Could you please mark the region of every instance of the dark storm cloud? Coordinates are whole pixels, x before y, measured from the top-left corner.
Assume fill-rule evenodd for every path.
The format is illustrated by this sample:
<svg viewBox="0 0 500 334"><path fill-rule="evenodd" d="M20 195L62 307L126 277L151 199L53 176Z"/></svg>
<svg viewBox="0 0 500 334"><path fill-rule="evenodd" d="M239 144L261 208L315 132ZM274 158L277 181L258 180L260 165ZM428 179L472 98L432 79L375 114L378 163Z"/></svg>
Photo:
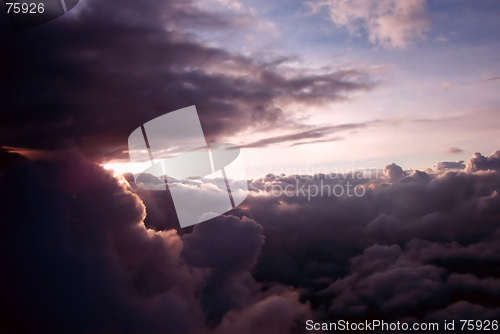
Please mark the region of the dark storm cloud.
<svg viewBox="0 0 500 334"><path fill-rule="evenodd" d="M0 328L2 332L31 333L49 332L54 333L110 333L233 333L239 328L248 327L252 333L254 327L273 328L276 333L287 333L300 321L311 316L309 306L298 301L299 294L290 289L277 286L265 292L249 273L255 265L264 239L261 226L249 218L218 217L205 224L195 226L191 233L182 237L174 231L157 231L146 229L142 222L146 213L140 198L126 189L126 183L115 178L101 167L90 163L77 154L68 152L54 161L27 162L11 167L0 181L0 248L0 263L5 270L0 279Z"/></svg>
<svg viewBox="0 0 500 334"><path fill-rule="evenodd" d="M190 331L190 317L197 318L196 301L187 299L190 289L195 289L196 279L177 258L182 246L177 236L171 233L149 233L139 224L146 213L139 198L129 192L99 166L90 164L78 156L65 155L61 161L53 163L43 162L23 165L7 173L1 181L1 200L4 204L1 211L2 265L8 268L8 275L2 275L0 288L2 297L2 326L4 331L29 332L100 332L151 331L158 326L169 324L178 330ZM28 293L30 308L38 310L28 319L23 300ZM99 319L115 319L115 321L98 323Z"/></svg>
<svg viewBox="0 0 500 334"><path fill-rule="evenodd" d="M16 34L5 32L0 33L0 43L3 47L1 64L8 74L1 79L5 92L1 101L2 106L0 139L4 145L35 149L56 149L68 141L72 142L88 156L96 160L129 157L124 152L128 135L141 124L164 113L196 104L207 140L214 140L250 128L264 132L277 126L292 129L304 128L282 107L291 102L315 104L348 98L349 92L372 89L374 82L365 70L349 69L319 73L287 67L287 57L265 60L242 55L209 45L199 40L192 31L199 29L210 31L221 29L249 29L258 23L259 18L250 12L232 13L210 13L195 2L121 1L83 1L71 12L47 24Z"/></svg>

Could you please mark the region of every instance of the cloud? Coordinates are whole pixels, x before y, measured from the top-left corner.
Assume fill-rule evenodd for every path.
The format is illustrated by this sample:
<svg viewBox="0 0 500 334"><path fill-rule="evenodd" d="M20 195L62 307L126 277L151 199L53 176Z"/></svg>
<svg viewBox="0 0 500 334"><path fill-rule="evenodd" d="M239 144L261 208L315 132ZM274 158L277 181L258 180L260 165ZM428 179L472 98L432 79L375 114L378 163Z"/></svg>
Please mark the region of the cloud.
<svg viewBox="0 0 500 334"><path fill-rule="evenodd" d="M262 333L267 334L300 332L303 332L303 326L292 323L298 319L303 323L313 315L307 307L296 302L298 295L289 294L288 296L273 296L253 305L242 313L233 312L229 313L220 326L220 334L240 333L245 334Z"/></svg>
<svg viewBox="0 0 500 334"><path fill-rule="evenodd" d="M463 153L463 150L459 148L455 147L451 147L448 151L449 153L456 154Z"/></svg>
<svg viewBox="0 0 500 334"><path fill-rule="evenodd" d="M21 161L9 167L0 180L0 263L7 274L0 276L0 313L2 329L16 328L16 332L156 332L218 334L242 331L246 333L284 333L304 331L306 318L324 321L366 319L376 314L379 320L413 322L465 318L482 314L481 319L492 319L498 316L500 245L500 173L488 165L476 171L437 171L431 174L415 171L409 174L396 164L387 165L386 176L365 174L361 171L310 175L271 175L249 181L250 196L229 214L180 230L167 193L142 190L70 151L46 161ZM333 194L327 188L343 187L362 186L363 195ZM200 182L216 186L218 179L177 182L205 189ZM487 158L477 153L468 164L479 166L477 159L494 163L495 154ZM288 191L276 195L278 185ZM155 223L155 229L146 228Z"/></svg>
<svg viewBox="0 0 500 334"><path fill-rule="evenodd" d="M297 146L312 144L319 143L323 143L335 141L341 141L346 139L342 137L331 137L333 138L326 139L322 139L310 141L302 142L297 142L291 145L290 146L290 147Z"/></svg>
<svg viewBox="0 0 500 334"><path fill-rule="evenodd" d="M14 164L26 161L27 159L21 155L10 150L8 148L0 147L0 179L4 170L6 170Z"/></svg>
<svg viewBox="0 0 500 334"><path fill-rule="evenodd" d="M310 313L309 305L299 302L296 292L276 286L271 293L263 293L260 284L250 275L264 240L261 226L249 218L218 217L205 224L196 226L191 233L181 236L174 230L157 231L146 228L142 221L146 215L145 207L139 197L128 190L123 179L117 179L108 171L83 159L79 154L68 152L52 161L26 162L11 166L0 181L0 198L3 204L0 210L0 263L8 274L0 276L0 295L3 301L0 307L0 324L2 331L24 333L46 332L59 333L75 332L218 333L243 326L276 327L290 328ZM286 317L274 319L269 315L286 313Z"/></svg>
<svg viewBox="0 0 500 334"><path fill-rule="evenodd" d="M316 11L323 7L327 7L330 18L336 26L345 28L352 34L359 34L360 30L366 31L367 37L370 42L386 48L398 48L403 49L407 48L416 40L422 40L426 38L426 33L430 27L429 20L426 10L426 0L385 0L381 1L359 0L321 0L310 2L311 7Z"/></svg>
<svg viewBox="0 0 500 334"><path fill-rule="evenodd" d="M240 220L236 217L223 217L213 220L212 224L199 224L195 226L192 233L183 236L184 248L181 255L192 267L208 269L212 271L202 292L201 305L211 323L220 321L229 310L239 310L246 306L250 305L256 300L252 300L258 287L249 272L255 265L261 248L264 242L264 238L261 233L262 227L254 221L244 217Z"/></svg>
<svg viewBox="0 0 500 334"><path fill-rule="evenodd" d="M222 2L209 7L197 2L120 1L114 0L105 2L87 0L61 19L20 34L0 33L0 43L6 46L4 64L10 70L5 79L10 99L1 101L0 140L4 146L41 150L57 150L71 143L92 160L100 162L116 159L128 159L126 143L129 134L138 126L162 114L196 104L207 141L221 140L247 130L264 133L277 127L294 131L305 128L299 121L305 114L290 114L286 107L291 104L321 104L348 99L351 93L370 90L377 84L369 70L361 68L317 70L289 65L295 58L279 54L263 57L242 54L204 41L200 34L224 31L243 35L262 21L251 9ZM61 37L61 31L67 32Z"/></svg>
<svg viewBox="0 0 500 334"><path fill-rule="evenodd" d="M473 171L480 171L493 170L500 171L500 150L494 152L489 156L484 156L481 154L476 152L470 160L470 169Z"/></svg>
<svg viewBox="0 0 500 334"><path fill-rule="evenodd" d="M476 81L472 81L463 83L463 85L470 85L475 84L488 82L500 80L500 76L491 76L493 77L488 77L484 79Z"/></svg>
<svg viewBox="0 0 500 334"><path fill-rule="evenodd" d="M2 231L2 250L1 263L9 268L10 275L2 276L0 287L4 307L1 311L3 329L10 332L14 325L18 332L46 331L55 332L80 332L127 331L148 331L167 322L181 330L189 331L190 325L188 321L199 317L195 299L187 297L197 283L198 278L190 273L178 258L183 244L173 231L155 232L146 230L141 222L145 215L145 209L138 197L128 191L115 179L101 168L73 155L53 163L42 162L25 164L7 172L2 181L1 194L2 202L6 204L1 211ZM36 315L27 315L22 296L29 291L29 307L37 310ZM99 325L94 319L116 319ZM31 321L16 324L29 316ZM14 191L20 187L28 191Z"/></svg>
<svg viewBox="0 0 500 334"><path fill-rule="evenodd" d="M245 148L257 148L266 147L270 145L285 142L309 139L322 138L338 132L348 130L362 128L366 127L369 124L365 123L354 123L352 124L346 124L331 126L316 127L316 128L290 134L271 137L259 140L251 143L240 145L240 147ZM298 142L291 145L292 146L302 145L312 143L318 142L318 140L307 142ZM332 138L321 140L321 142L340 140L339 137Z"/></svg>
<svg viewBox="0 0 500 334"><path fill-rule="evenodd" d="M331 184L344 184L349 178L330 179L327 175L297 179L293 176L270 176L262 180L252 180L250 189L256 187L267 196L250 196L238 214L245 214L261 223L266 239L255 275L260 280L272 280L282 284L291 284L302 288L304 297L314 301L317 310L327 310L325 319L364 319L374 314L384 319L414 322L429 319L443 319L443 313L455 312L463 317L469 311L473 314L475 309L482 309L490 320L496 314L494 298L488 297L488 293L474 294L482 286L487 291L494 291L496 285L497 241L500 224L497 202L500 179L498 172L474 173L451 171L433 174L416 171L406 177L403 169L395 164L385 170L394 177L389 184L386 178L360 180L361 184L369 185L364 196L322 196L308 197L308 186ZM475 278L464 281L465 288L447 277L469 274ZM289 194L272 195L273 188L291 186ZM457 300L468 307L456 308ZM298 189L305 185L304 195Z"/></svg>
<svg viewBox="0 0 500 334"><path fill-rule="evenodd" d="M453 162L439 162L435 164L432 168L432 169L436 170L440 170L440 171L444 170L453 169L462 170L466 168L466 165L465 165L463 160L459 160L461 161Z"/></svg>
<svg viewBox="0 0 500 334"><path fill-rule="evenodd" d="M437 320L450 322L451 320L455 321L456 325L464 323L459 321L462 320L466 317L473 317L478 320L489 320L497 318L500 314L500 308L492 309L482 306L478 304L474 304L466 301L459 301L445 309L437 312L429 316L430 320ZM456 328L458 329L458 325Z"/></svg>
<svg viewBox="0 0 500 334"><path fill-rule="evenodd" d="M18 35L0 33L7 70L5 78L12 99L2 99L0 138L4 146L52 151L51 159L30 162L10 152L0 151L1 172L0 177L0 331L22 333L114 332L223 334L228 333L302 333L305 319L352 320L375 318L382 320L421 321L436 319L498 319L500 244L500 175L498 151L487 157L477 152L468 163L469 169L406 172L394 162L384 169L385 177L354 171L345 174L324 172L316 175L272 175L248 181L252 193L243 204L225 215L186 229L180 229L169 191L157 192L138 189L129 175L122 179L73 151L80 150L93 161L126 156L124 144L129 133L141 123L169 111L196 103L209 140L252 129L264 133L279 126L290 133L249 143L258 146L286 143L292 145L333 140L332 134L349 129L351 125L308 128L286 110L287 103L325 103L346 99L354 92L372 89L376 85L370 73L362 69L337 70L315 73L309 68L292 69L288 57L264 59L236 53L204 42L196 34L196 28L210 32L262 25L262 21L241 3L218 1L205 6L199 2L111 1L104 3L88 0L62 19ZM422 1L358 2L359 8L342 1L331 1L341 24L354 32L364 26L371 42L387 47L402 48L425 36L428 25ZM191 187L217 194L221 180L191 180L175 182L171 186ZM358 186L361 196L346 192ZM157 183L158 179L146 177L139 181ZM279 186L288 192L273 193ZM212 4L221 15L209 11Z"/></svg>
<svg viewBox="0 0 500 334"><path fill-rule="evenodd" d="M402 170L404 169L394 163L391 164L384 167L384 173L391 181L392 182L396 181L402 178L408 174Z"/></svg>
<svg viewBox="0 0 500 334"><path fill-rule="evenodd" d="M359 276L356 271L353 275L337 281L331 285L326 291L331 292L336 296L329 310L330 314L343 314L350 315L354 313L361 317L368 316L366 304L370 304L384 315L394 316L403 315L409 310L413 310L423 307L430 308L442 306L445 298L441 298L444 288L444 284L440 277L444 270L431 266L414 267L402 265L393 262L390 267L383 270L373 272L366 276Z"/></svg>

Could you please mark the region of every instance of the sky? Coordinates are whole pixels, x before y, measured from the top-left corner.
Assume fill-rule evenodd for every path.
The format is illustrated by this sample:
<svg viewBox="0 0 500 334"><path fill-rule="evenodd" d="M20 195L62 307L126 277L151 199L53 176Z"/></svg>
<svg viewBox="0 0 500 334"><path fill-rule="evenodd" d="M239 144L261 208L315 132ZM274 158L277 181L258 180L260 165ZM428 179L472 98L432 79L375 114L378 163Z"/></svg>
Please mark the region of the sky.
<svg viewBox="0 0 500 334"><path fill-rule="evenodd" d="M20 32L12 32L5 11L0 6L0 301L0 333L118 333L275 334L308 333L305 322L370 321L441 324L468 319L488 321L500 319L500 149L499 144L500 26L498 1L353 0L273 1L81 0L71 11L49 22ZM247 175L235 179L205 178L166 181L151 175L132 175L144 166L130 164L128 136L153 118L194 105L207 143L231 143L240 147ZM217 199L227 195L225 186L247 199L224 214L182 229L174 200L194 206L203 198Z"/></svg>
<svg viewBox="0 0 500 334"><path fill-rule="evenodd" d="M2 132L2 146L20 150L52 150L62 145L75 145L94 161L114 166L121 171L135 171L132 166L114 165L129 162L125 138L142 122L189 105L196 105L208 142L229 142L242 146L249 177L258 177L270 168L300 168L309 165L334 168L381 168L390 162L397 162L407 169L425 170L438 161L467 160L476 151L490 154L496 150L498 91L500 71L497 59L499 40L497 15L499 6L497 1L458 1L454 3L417 1L308 1L245 2L216 0L205 2L190 1L185 3L155 2L142 5L136 10L142 15L132 18L130 5L101 5L96 9L94 3L84 1L67 14L34 30L1 36L8 51L4 54L12 63L10 75L14 77L5 120L17 122L21 130L10 126ZM36 126L24 124L30 119L19 117L19 109L36 114L39 108L57 109L38 126L50 128L54 136L45 140L32 140L40 135ZM43 91L31 92L38 88L30 76L37 76L39 85L48 82ZM35 50L49 60L27 60ZM70 37L65 31L79 31ZM130 29L138 31L125 38ZM4 28L8 28L4 14Z"/></svg>

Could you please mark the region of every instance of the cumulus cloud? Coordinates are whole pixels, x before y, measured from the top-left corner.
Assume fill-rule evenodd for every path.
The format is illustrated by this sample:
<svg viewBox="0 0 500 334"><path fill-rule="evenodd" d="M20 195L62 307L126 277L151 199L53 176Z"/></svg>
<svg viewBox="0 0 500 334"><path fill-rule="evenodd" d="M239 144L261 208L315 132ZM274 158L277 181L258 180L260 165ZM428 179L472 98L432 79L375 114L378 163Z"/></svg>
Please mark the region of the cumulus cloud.
<svg viewBox="0 0 500 334"><path fill-rule="evenodd" d="M489 156L484 156L480 153L476 152L470 160L470 167L471 171L482 171L493 170L500 171L500 150L494 152Z"/></svg>
<svg viewBox="0 0 500 334"><path fill-rule="evenodd" d="M141 123L172 110L196 104L209 141L244 131L260 131L265 139L248 143L250 148L282 143L295 145L339 139L337 132L366 126L357 124L311 128L286 111L287 104L324 103L347 99L352 93L371 89L377 85L369 71L358 68L316 71L289 66L290 57L257 58L204 42L197 33L250 29L274 29L242 3L220 0L203 2L88 0L63 18L20 34L0 33L3 64L8 70L2 79L9 90L9 99L1 99L0 140L4 146L53 151L52 160L28 161L8 149L0 151L0 331L10 333L107 333L112 332L225 334L230 333L304 333L304 320L369 319L415 321L461 319L498 319L500 287L500 152L485 156L477 152L467 164L469 169L449 170L458 163L442 162L434 173L408 172L394 162L384 168L385 176L357 171L308 175L270 175L252 180L231 180L235 186L247 183L251 193L242 205L222 216L181 230L169 190L158 192L136 188L132 175L116 176L72 151L76 148L93 161L125 156L127 135ZM336 24L357 33L365 28L369 41L383 47L404 48L424 36L429 26L424 1L385 0L376 2L331 0L324 3ZM217 194L224 185L220 179L175 181L167 186L188 187ZM268 131L278 127L289 133L269 138ZM138 182L160 184L161 180L144 175Z"/></svg>
<svg viewBox="0 0 500 334"><path fill-rule="evenodd" d="M297 303L298 294L293 295L279 296L270 297L253 305L241 313L231 312L226 316L219 329L221 334L241 333L246 334L260 333L269 334L284 334L304 331L302 323L311 318L311 313L307 306ZM298 320L301 322L293 323Z"/></svg>
<svg viewBox="0 0 500 334"><path fill-rule="evenodd" d="M406 48L416 40L420 40L425 39L426 33L430 27L428 16L426 12L426 0L384 0L380 1L360 0L320 0L311 2L312 9L317 10L323 7L327 8L330 18L336 26L345 28L352 34L359 34L362 29L366 32L369 41L380 46L388 48Z"/></svg>
<svg viewBox="0 0 500 334"><path fill-rule="evenodd" d="M384 174L392 181L396 181L402 178L408 174L402 170L404 169L394 163L391 164L384 167Z"/></svg>
<svg viewBox="0 0 500 334"><path fill-rule="evenodd" d="M146 214L145 207L140 198L128 190L123 179L118 179L98 165L89 163L78 154L68 153L57 160L18 164L9 169L1 179L0 198L3 204L0 210L1 264L8 274L0 277L0 328L5 332L29 333L42 332L62 333L73 332L210 333L225 333L240 326L279 328L285 333L310 313L309 305L299 302L297 293L277 287L270 293L262 292L260 284L249 274L255 265L264 239L261 226L249 218L218 217L206 224L195 226L190 234L181 236L174 230L156 231L145 227L143 220ZM277 320L271 315L287 314Z"/></svg>
<svg viewBox="0 0 500 334"><path fill-rule="evenodd" d="M328 319L364 319L372 317L411 322L462 318L482 311L485 318L494 319L498 307L495 299L498 274L498 240L500 223L498 206L500 183L500 175L495 171L484 173L471 173L450 171L433 174L417 171L408 175L398 166L394 164L386 168L391 184L386 178L361 180L360 184L370 185L363 197L350 196L333 197L324 195L311 198L295 190L302 185L324 185L329 175L305 178L297 185L293 180L297 177L270 175L261 181L253 180L251 185L271 194L274 185L293 184L294 195L250 196L245 203L245 208L234 213L248 215L262 224L266 238L255 275L258 279L273 280L279 283L302 287L304 296L315 303L318 316ZM332 184L342 184L344 177L326 182Z"/></svg>
<svg viewBox="0 0 500 334"><path fill-rule="evenodd" d="M2 329L16 328L16 332L84 332L249 333L305 333L305 319L321 321L368 319L413 322L472 318L493 319L498 316L500 246L500 173L487 164L485 170L469 171L405 172L396 164L387 165L386 176L365 174L361 171L307 175L273 175L248 181L251 194L241 205L227 214L185 229L179 229L168 193L142 190L71 152L53 161L19 162L11 165L0 180L0 263L7 274L0 276L0 313ZM348 187L348 183L364 189L361 196L328 192L328 188ZM476 155L470 160L496 158ZM288 191L279 193L275 191L278 186ZM218 180L203 180L216 185Z"/></svg>

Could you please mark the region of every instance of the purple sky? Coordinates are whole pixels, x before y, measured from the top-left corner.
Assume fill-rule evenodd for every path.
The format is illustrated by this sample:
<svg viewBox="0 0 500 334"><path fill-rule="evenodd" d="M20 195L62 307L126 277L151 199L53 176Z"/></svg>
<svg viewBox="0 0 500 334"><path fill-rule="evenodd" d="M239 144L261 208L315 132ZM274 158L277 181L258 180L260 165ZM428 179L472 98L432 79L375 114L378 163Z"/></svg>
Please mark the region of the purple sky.
<svg viewBox="0 0 500 334"><path fill-rule="evenodd" d="M307 333L306 320L321 322L379 320L410 323L455 321L500 319L500 190L499 103L500 1L351 0L270 1L81 0L73 10L47 24L12 34L4 10L0 14L0 333L115 333L278 334ZM169 182L166 191L141 190L140 182L156 187L162 181L150 175L116 174L105 167L131 173L127 143L129 134L150 119L195 104L207 142L229 142L241 146L249 180L228 180L232 192L251 190L244 202L224 215L180 229L170 186L188 202L195 200L187 190L226 197L224 179L192 179ZM344 189L356 185L363 195L318 195L320 190ZM369 167L371 174L351 173Z"/></svg>

